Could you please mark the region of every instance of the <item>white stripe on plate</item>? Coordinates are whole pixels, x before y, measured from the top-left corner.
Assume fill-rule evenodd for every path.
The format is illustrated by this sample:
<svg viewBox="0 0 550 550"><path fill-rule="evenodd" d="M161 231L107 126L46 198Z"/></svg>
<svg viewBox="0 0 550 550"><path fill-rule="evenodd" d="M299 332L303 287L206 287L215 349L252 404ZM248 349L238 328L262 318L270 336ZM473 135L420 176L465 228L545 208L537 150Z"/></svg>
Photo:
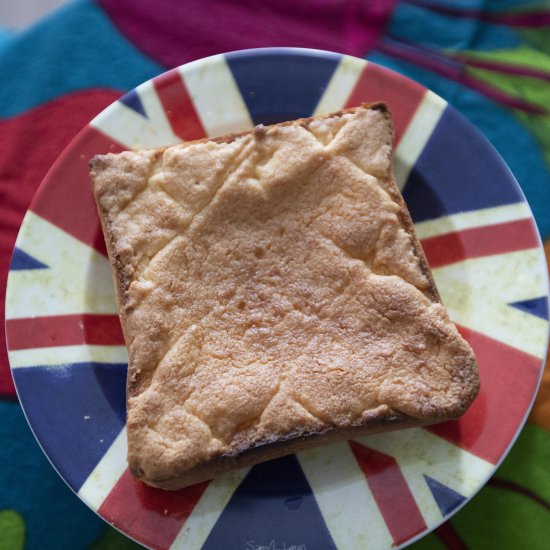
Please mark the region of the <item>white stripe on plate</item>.
<svg viewBox="0 0 550 550"><path fill-rule="evenodd" d="M245 103L229 67L223 55L216 55L207 59L193 62L179 68L182 77L204 128L208 136L216 136L248 130L254 126Z"/></svg>
<svg viewBox="0 0 550 550"><path fill-rule="evenodd" d="M54 225L28 210L15 245L28 254L49 267L49 269L16 270L9 273L6 307L6 319L23 318L29 316L30 311L34 317L80 313L117 314L110 263L106 257Z"/></svg>
<svg viewBox="0 0 550 550"><path fill-rule="evenodd" d="M101 506L118 481L126 470L127 466L126 456L127 454L127 441L126 430L124 427L79 490L78 495L92 510L97 511Z"/></svg>
<svg viewBox="0 0 550 550"><path fill-rule="evenodd" d="M174 134L154 87L152 81L147 81L136 88L136 92L142 102L147 118L119 101L113 103L92 120L89 124L129 149L161 147L182 142L180 138Z"/></svg>
<svg viewBox="0 0 550 550"><path fill-rule="evenodd" d="M249 472L250 468L246 468L237 470L216 478L210 482L208 486L172 544L170 548L192 550L201 548L235 491Z"/></svg>
<svg viewBox="0 0 550 550"><path fill-rule="evenodd" d="M150 80L145 82L136 88L136 91L140 97L146 113L152 125L152 133L151 138L156 145L152 146L163 146L182 142L180 137L176 136L173 132L171 125L154 86L153 81Z"/></svg>
<svg viewBox="0 0 550 550"><path fill-rule="evenodd" d="M354 57L343 55L332 77L313 114L315 116L330 113L342 109L345 105L349 97L356 85L368 62Z"/></svg>
<svg viewBox="0 0 550 550"><path fill-rule="evenodd" d="M414 114L395 151L393 163L394 175L397 183L400 189L404 187L410 172L422 152L447 105L447 102L432 92L427 90L425 95Z"/></svg>
<svg viewBox="0 0 550 550"><path fill-rule="evenodd" d="M126 346L79 345L72 346L49 347L9 351L10 364L12 368L26 368L40 366L49 366L59 368L64 368L69 364L93 362L101 363L124 364L128 362L128 356Z"/></svg>
<svg viewBox="0 0 550 550"><path fill-rule="evenodd" d="M453 321L465 327L479 332L499 341L542 359L545 355L548 324L546 320L524 312L507 304L531 299L547 295L548 291L545 273L546 267L543 255L538 248L465 260L450 265L432 269L433 274L445 305Z"/></svg>
<svg viewBox="0 0 550 550"><path fill-rule="evenodd" d="M460 213L422 222L416 223L415 228L418 238L425 239L450 233L463 230L509 222L532 217L528 204L523 202L513 204L477 210L470 212Z"/></svg>
<svg viewBox="0 0 550 550"><path fill-rule="evenodd" d="M303 471L312 489L326 524L337 548L390 548L393 544L392 537L363 474L347 442L332 445L299 453L297 456Z"/></svg>
<svg viewBox="0 0 550 550"><path fill-rule="evenodd" d="M372 449L394 457L415 499L428 526L440 521L442 514L424 478L424 473L465 497L470 497L495 468L492 464L466 451L423 429L417 428L388 433L356 438L357 441Z"/></svg>

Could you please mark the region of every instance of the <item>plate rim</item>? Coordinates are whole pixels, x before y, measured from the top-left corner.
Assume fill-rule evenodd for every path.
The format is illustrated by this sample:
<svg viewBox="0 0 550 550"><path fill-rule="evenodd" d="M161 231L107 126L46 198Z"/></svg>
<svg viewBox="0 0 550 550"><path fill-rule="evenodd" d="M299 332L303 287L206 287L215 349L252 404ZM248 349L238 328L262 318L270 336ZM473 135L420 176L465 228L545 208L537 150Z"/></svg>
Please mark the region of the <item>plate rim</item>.
<svg viewBox="0 0 550 550"><path fill-rule="evenodd" d="M291 58L296 55L341 61L346 56L377 66L395 78L406 80L421 86L426 90L431 90L419 82L393 69L372 61L354 56L333 51L314 48L286 47L263 47L261 48L245 48L211 55L168 69L128 90L94 116L66 145L47 171L28 206L20 226L14 246L14 252L18 244L29 211L33 212L33 206L40 201L43 194L47 193L48 184L52 177L90 132L90 122L110 108L115 112L114 107L125 94L133 91L143 84L151 82L155 79L171 71L180 71L184 73L228 57L258 59L264 56L277 55L285 55ZM507 447L484 480L452 511L443 516L440 521L429 525L425 530L395 547L401 550L431 533L451 518L472 500L486 485L489 479L494 475L510 452L523 430L538 394L544 370L545 361L542 357L535 389L525 413ZM529 212L529 221L536 235L537 243L536 249L540 259L544 259L543 242L530 205L517 179L502 156L490 140L464 115L448 101L442 98L451 109L476 133L478 138L485 143L493 156L508 174L509 178ZM13 374L15 370L12 366L8 323L5 317L4 326L10 369L18 400L28 425L38 445L55 471L78 499L104 521L138 544L144 545L123 528L112 524L78 494L78 492L61 473L48 454L28 417L25 402ZM548 271L541 262L537 270L542 271L547 301L550 296L550 280ZM9 271L6 287L6 304L14 282ZM547 353L550 340L550 325L546 331L546 341L544 347Z"/></svg>

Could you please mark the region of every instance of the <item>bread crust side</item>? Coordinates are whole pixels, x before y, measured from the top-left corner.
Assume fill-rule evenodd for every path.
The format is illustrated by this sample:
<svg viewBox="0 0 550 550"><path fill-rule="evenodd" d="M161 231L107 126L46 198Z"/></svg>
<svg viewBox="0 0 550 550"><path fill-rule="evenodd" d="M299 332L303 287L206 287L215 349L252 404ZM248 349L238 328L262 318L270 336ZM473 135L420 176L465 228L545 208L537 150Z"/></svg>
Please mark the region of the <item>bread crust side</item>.
<svg viewBox="0 0 550 550"><path fill-rule="evenodd" d="M276 441L265 441L250 447L243 451L220 456L208 462L200 464L182 473L164 478L151 479L143 477L143 472L130 466L131 473L136 478L151 486L166 490L175 490L208 480L226 473L238 468L244 468L292 454L309 450L321 446L379 433L430 425L431 422L409 417L403 414L388 411L389 416L384 413L380 413L361 425L340 429L328 428L323 431L300 434L293 434L287 438L281 438Z"/></svg>

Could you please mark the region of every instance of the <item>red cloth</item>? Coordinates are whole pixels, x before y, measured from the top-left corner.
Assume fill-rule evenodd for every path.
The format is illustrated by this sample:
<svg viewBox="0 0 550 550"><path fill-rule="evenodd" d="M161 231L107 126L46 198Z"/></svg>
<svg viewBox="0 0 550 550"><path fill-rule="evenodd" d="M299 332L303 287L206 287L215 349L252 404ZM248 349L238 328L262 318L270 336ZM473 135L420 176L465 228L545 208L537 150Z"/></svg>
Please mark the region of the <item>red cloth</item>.
<svg viewBox="0 0 550 550"><path fill-rule="evenodd" d="M69 142L87 122L119 96L119 92L103 89L89 89L84 91L66 95L15 117L0 121L0 203L2 210L0 222L0 316L4 319L6 282L12 253L19 228L32 197L50 167ZM8 363L4 331L0 339L0 394L13 395L14 389Z"/></svg>

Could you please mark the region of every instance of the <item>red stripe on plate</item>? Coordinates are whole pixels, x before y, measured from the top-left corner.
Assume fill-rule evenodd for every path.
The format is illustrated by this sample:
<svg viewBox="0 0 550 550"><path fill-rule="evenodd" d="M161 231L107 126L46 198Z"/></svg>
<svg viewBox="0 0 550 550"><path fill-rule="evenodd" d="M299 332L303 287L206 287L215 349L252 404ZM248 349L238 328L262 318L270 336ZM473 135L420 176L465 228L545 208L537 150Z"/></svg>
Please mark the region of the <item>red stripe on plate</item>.
<svg viewBox="0 0 550 550"><path fill-rule="evenodd" d="M6 320L6 326L10 350L18 350L34 348L88 344L93 345L124 345L124 340L118 315L88 314L77 314L75 315L66 315L13 319Z"/></svg>
<svg viewBox="0 0 550 550"><path fill-rule="evenodd" d="M401 544L427 528L425 521L406 481L394 458L369 448L354 441L349 441L350 447L367 479L368 484L371 491L396 545Z"/></svg>
<svg viewBox="0 0 550 550"><path fill-rule="evenodd" d="M536 389L542 365L542 360L475 331L458 326L460 332L473 348L479 367L481 386L480 394L465 414L458 420L425 428L454 444L494 464L498 462L513 439L523 419L528 412Z"/></svg>
<svg viewBox="0 0 550 550"><path fill-rule="evenodd" d="M146 546L156 549L168 549L202 496L208 485L208 481L177 491L165 491L153 488L133 479L127 470L121 477L98 510L99 514L111 524L121 529L128 535Z"/></svg>
<svg viewBox="0 0 550 550"><path fill-rule="evenodd" d="M203 138L206 134L181 75L176 68L153 79L154 85L167 117L175 134L184 140L193 140Z"/></svg>
<svg viewBox="0 0 550 550"><path fill-rule="evenodd" d="M89 160L97 154L114 153L124 151L125 147L91 126L87 126L63 152L51 169L37 193L30 206L32 211L103 254L107 255L103 236L92 191L88 167Z"/></svg>
<svg viewBox="0 0 550 550"><path fill-rule="evenodd" d="M346 103L345 107L351 107L359 105L364 102L378 101L382 100L386 102L391 110L395 131L395 145L399 142L418 107L426 94L426 89L420 85L406 78L400 79L399 86L395 86L395 74L382 67L368 63L358 80Z"/></svg>
<svg viewBox="0 0 550 550"><path fill-rule="evenodd" d="M429 263L432 268L440 267L467 259L505 253L539 247L538 238L531 219L523 219L515 221L474 228L425 239L421 243Z"/></svg>

